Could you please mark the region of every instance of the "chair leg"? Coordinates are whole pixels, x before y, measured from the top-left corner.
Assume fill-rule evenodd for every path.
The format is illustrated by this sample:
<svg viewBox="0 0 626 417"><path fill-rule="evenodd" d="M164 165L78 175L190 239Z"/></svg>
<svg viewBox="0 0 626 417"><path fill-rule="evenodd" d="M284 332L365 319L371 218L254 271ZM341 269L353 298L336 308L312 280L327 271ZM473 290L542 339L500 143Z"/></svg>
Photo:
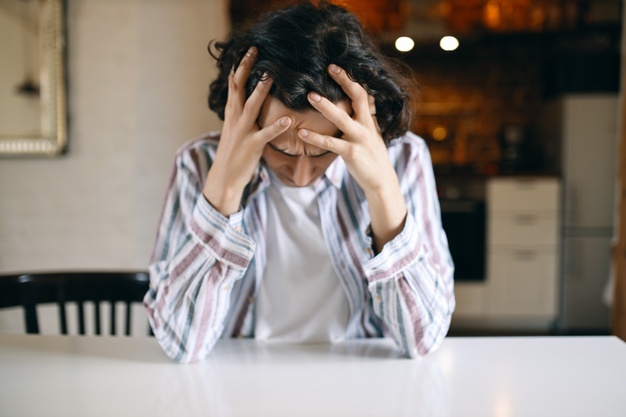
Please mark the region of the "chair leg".
<svg viewBox="0 0 626 417"><path fill-rule="evenodd" d="M61 331L61 334L66 335L68 334L67 321L67 317L65 304L66 303L62 300L58 302L59 315L59 319Z"/></svg>
<svg viewBox="0 0 626 417"><path fill-rule="evenodd" d="M31 334L39 334L38 318L37 316L36 305L32 304L24 304L24 312L26 328L26 333Z"/></svg>
<svg viewBox="0 0 626 417"><path fill-rule="evenodd" d="M116 305L115 301L111 301L110 304L110 335L115 335L116 333L115 329L116 325Z"/></svg>
<svg viewBox="0 0 626 417"><path fill-rule="evenodd" d="M82 300L77 302L78 312L78 318L79 334L81 335L85 335L86 333L85 327L84 308Z"/></svg>
<svg viewBox="0 0 626 417"><path fill-rule="evenodd" d="M94 301L95 321L95 334L97 335L101 335L101 330L100 321L101 323L100 316L100 305L98 301Z"/></svg>
<svg viewBox="0 0 626 417"><path fill-rule="evenodd" d="M125 326L125 334L126 336L130 336L131 316L131 304L128 300L125 304L126 304Z"/></svg>

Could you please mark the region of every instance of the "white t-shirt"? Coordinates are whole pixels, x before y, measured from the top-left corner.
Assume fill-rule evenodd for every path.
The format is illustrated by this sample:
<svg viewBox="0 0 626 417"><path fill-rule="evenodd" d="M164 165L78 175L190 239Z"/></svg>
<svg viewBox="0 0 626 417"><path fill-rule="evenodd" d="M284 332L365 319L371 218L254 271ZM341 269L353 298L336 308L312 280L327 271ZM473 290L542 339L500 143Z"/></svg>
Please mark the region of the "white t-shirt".
<svg viewBox="0 0 626 417"><path fill-rule="evenodd" d="M271 185L268 189L267 232L267 265L257 294L255 318L255 338L259 340L301 343L306 342L337 342L345 339L349 313L348 300L331 262L322 231L315 187L287 187L273 175Z"/></svg>

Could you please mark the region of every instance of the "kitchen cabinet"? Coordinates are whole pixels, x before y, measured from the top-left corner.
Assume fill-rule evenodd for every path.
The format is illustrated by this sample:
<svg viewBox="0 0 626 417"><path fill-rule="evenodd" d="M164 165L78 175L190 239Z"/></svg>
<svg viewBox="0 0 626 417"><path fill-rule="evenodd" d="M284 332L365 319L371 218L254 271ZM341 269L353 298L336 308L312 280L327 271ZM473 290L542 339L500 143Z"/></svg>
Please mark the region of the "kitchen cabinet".
<svg viewBox="0 0 626 417"><path fill-rule="evenodd" d="M514 323L516 327L550 327L557 318L559 309L560 217L560 180L555 177L496 177L488 180L486 190L487 218L487 269L485 282L456 283L457 308L454 320L461 323L466 319L480 319L479 324L493 324L506 327Z"/></svg>
<svg viewBox="0 0 626 417"><path fill-rule="evenodd" d="M558 300L557 291L558 281L559 237L559 182L557 178L523 177L493 178L487 185L488 223L487 246L488 270L487 274L488 300L487 312L492 316L554 320L558 312Z"/></svg>
<svg viewBox="0 0 626 417"><path fill-rule="evenodd" d="M557 281L557 258L556 251L537 248L533 249L529 246L501 248L491 248L488 265L491 281L488 285L490 293L490 314L495 317L506 317L542 319L550 320L554 319L557 313Z"/></svg>

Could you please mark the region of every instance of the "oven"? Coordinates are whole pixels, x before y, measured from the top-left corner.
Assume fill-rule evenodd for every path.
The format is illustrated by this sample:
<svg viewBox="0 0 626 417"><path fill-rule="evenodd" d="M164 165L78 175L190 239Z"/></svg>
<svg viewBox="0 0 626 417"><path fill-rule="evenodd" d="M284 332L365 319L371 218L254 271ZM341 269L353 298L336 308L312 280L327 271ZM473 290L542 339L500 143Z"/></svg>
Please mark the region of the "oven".
<svg viewBox="0 0 626 417"><path fill-rule="evenodd" d="M484 201L480 200L458 199L440 199L442 224L447 236L449 247L455 266L454 278L456 282L482 281L486 280L486 210Z"/></svg>

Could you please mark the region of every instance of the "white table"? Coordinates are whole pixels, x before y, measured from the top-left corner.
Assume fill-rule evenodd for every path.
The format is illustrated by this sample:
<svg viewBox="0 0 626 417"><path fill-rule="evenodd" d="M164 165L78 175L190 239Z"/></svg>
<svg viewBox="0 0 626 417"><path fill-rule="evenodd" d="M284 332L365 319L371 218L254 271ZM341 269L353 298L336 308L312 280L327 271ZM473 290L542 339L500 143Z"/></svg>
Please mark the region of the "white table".
<svg viewBox="0 0 626 417"><path fill-rule="evenodd" d="M544 416L591 417L626 416L626 344L614 337L459 338L448 338L439 351L422 360L409 360L400 357L392 344L384 340L355 341L338 345L275 345L246 340L221 340L209 359L198 364L178 365L166 358L153 338L124 338L0 335L0 416L272 416L360 416L392 417L399 416L478 416L483 417Z"/></svg>

